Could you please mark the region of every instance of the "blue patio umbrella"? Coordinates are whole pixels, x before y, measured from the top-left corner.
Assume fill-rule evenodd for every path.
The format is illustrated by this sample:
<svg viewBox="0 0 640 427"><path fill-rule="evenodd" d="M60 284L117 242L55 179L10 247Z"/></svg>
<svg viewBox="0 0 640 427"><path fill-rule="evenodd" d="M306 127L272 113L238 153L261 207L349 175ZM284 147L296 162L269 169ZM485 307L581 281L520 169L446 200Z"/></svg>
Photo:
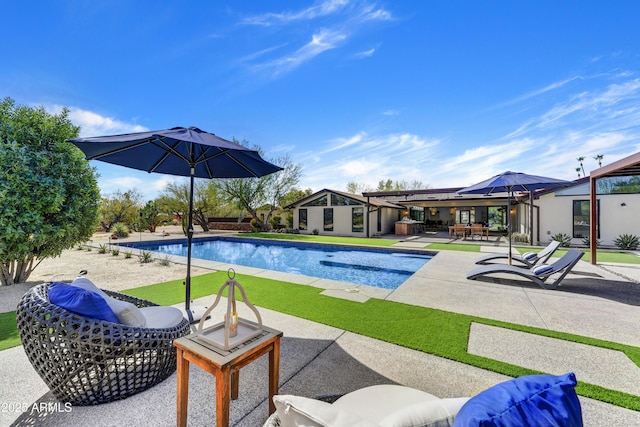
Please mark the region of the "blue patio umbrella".
<svg viewBox="0 0 640 427"><path fill-rule="evenodd" d="M507 171L474 185L458 190L457 193L464 194L490 194L498 192L508 192L507 203L507 227L509 246L509 255L508 253L509 264L512 264L511 253L511 230L510 217L511 197L514 192L533 192L537 190L548 188L553 188L568 185L568 181L516 172Z"/></svg>
<svg viewBox="0 0 640 427"><path fill-rule="evenodd" d="M84 152L87 160L96 160L144 171L190 177L190 189L187 236L188 240L187 256L186 295L185 308L190 321L195 321L190 308L191 262L191 246L193 234L193 204L194 178L240 178L261 177L283 169L263 159L258 152L194 127L176 127L165 130L85 138L76 138L68 140Z"/></svg>

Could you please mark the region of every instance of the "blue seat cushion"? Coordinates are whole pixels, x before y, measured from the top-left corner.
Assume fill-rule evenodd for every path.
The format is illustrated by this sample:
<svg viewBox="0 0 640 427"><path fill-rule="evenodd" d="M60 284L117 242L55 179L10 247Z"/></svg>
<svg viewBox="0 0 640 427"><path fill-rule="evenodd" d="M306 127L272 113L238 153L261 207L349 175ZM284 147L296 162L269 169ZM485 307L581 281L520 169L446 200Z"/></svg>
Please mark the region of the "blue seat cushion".
<svg viewBox="0 0 640 427"><path fill-rule="evenodd" d="M50 302L69 311L88 317L111 322L118 323L118 319L116 315L101 295L95 292L91 291L75 286L53 282L48 290L48 294Z"/></svg>
<svg viewBox="0 0 640 427"><path fill-rule="evenodd" d="M453 426L458 427L472 426L477 427L504 426L518 426L579 427L583 426L581 406L574 388L577 382L573 372L559 376L545 374L525 376L498 384L484 391L473 397L461 408L456 417Z"/></svg>

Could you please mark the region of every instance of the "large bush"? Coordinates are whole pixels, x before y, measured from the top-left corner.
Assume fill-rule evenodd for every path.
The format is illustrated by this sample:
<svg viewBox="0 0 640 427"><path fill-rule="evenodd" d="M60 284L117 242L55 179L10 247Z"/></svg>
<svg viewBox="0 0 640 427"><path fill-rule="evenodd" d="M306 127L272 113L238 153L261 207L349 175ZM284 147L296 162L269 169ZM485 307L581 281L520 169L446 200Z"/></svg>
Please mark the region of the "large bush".
<svg viewBox="0 0 640 427"><path fill-rule="evenodd" d="M95 229L100 198L94 170L90 168L81 151L64 140L78 135L79 128L69 122L67 109L54 116L43 109L16 105L12 99L6 97L0 104L0 225L0 279L3 286L26 281L32 271L43 259L60 255L62 251L90 239Z"/></svg>

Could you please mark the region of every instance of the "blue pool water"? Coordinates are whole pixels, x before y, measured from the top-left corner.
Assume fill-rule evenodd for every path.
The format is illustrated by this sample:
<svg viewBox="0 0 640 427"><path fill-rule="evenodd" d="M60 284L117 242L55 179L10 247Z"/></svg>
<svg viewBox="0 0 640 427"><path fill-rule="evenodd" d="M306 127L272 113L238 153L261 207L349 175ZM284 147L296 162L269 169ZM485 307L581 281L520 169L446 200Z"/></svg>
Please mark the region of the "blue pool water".
<svg viewBox="0 0 640 427"><path fill-rule="evenodd" d="M354 248L342 246L270 241L258 241L251 239L228 238L194 239L192 246L192 257L227 263L279 271L372 286L388 289L395 289L427 262L434 255L408 251ZM154 242L125 245L145 250L180 256L187 256L187 239L178 241Z"/></svg>

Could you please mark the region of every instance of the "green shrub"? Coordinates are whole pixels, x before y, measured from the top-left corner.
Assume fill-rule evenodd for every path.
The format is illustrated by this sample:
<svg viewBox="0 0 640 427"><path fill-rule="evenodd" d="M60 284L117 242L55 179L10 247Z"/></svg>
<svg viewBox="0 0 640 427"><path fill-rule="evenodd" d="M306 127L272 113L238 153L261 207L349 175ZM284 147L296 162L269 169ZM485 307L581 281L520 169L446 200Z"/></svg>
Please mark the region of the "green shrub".
<svg viewBox="0 0 640 427"><path fill-rule="evenodd" d="M253 233L258 233L262 231L262 224L254 218L250 221L250 225Z"/></svg>
<svg viewBox="0 0 640 427"><path fill-rule="evenodd" d="M99 246L98 253L102 254L106 254L108 247L108 245L106 244L99 244Z"/></svg>
<svg viewBox="0 0 640 427"><path fill-rule="evenodd" d="M111 252L113 256L118 256L119 254L119 250L117 249L113 249Z"/></svg>
<svg viewBox="0 0 640 427"><path fill-rule="evenodd" d="M129 259L132 258L132 253L129 251L128 251L124 253L125 259Z"/></svg>
<svg viewBox="0 0 640 427"><path fill-rule="evenodd" d="M317 235L319 234L319 230L318 229L314 229L312 232L313 235Z"/></svg>
<svg viewBox="0 0 640 427"><path fill-rule="evenodd" d="M624 234L619 236L614 240L614 244L619 248L623 250L636 250L640 242L638 236L628 234Z"/></svg>
<svg viewBox="0 0 640 427"><path fill-rule="evenodd" d="M126 224L120 222L115 224L114 224L111 229L113 235L118 236L116 237L123 238L128 237L129 233L129 229Z"/></svg>

